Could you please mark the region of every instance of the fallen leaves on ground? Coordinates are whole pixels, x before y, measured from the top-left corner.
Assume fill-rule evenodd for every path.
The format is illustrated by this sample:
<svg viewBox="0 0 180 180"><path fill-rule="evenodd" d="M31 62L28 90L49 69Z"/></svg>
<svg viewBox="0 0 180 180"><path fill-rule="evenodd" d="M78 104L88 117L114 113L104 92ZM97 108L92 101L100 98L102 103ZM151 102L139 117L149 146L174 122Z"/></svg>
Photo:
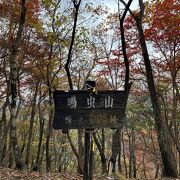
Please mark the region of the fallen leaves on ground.
<svg viewBox="0 0 180 180"><path fill-rule="evenodd" d="M0 167L0 180L83 180L83 176L77 175L78 174L61 173L41 173L29 171L22 171L8 168L2 167ZM116 178L104 177L94 177L93 180L112 180Z"/></svg>

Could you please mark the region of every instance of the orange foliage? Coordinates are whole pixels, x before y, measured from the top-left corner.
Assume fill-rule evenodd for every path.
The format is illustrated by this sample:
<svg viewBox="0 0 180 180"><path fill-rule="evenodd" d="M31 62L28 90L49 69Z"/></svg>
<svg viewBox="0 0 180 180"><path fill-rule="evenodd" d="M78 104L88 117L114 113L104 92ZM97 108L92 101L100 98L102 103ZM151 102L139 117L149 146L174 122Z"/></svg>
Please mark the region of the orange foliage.
<svg viewBox="0 0 180 180"><path fill-rule="evenodd" d="M0 3L0 9L2 13L2 17L9 19L10 21L14 23L18 23L21 11L21 0L2 0ZM31 21L35 21L39 18L37 17L40 10L40 1L38 0L31 0L26 2L27 15L26 16L26 23L29 23Z"/></svg>
<svg viewBox="0 0 180 180"><path fill-rule="evenodd" d="M179 17L180 6L179 2L176 0L165 0L161 2L157 2L151 6L151 9L147 12L151 14L150 27L150 28L146 30L146 36L150 41L153 37L154 40L159 41L163 41L169 43L178 43L178 42L180 38L180 25L179 27L180 21L180 15Z"/></svg>
<svg viewBox="0 0 180 180"><path fill-rule="evenodd" d="M180 25L179 27L180 21L180 15L179 17L180 6L179 2L176 0L165 0L161 1L156 1L148 6L147 9L147 17L146 15L148 27L145 32L146 39L152 43L154 48L157 53L161 55L161 58L156 58L153 62L154 69L156 73L156 76L160 77L160 79L164 72L164 77L168 80L167 76L167 72L170 74L168 75L172 74L177 71L180 66L179 54L178 54L180 46Z"/></svg>

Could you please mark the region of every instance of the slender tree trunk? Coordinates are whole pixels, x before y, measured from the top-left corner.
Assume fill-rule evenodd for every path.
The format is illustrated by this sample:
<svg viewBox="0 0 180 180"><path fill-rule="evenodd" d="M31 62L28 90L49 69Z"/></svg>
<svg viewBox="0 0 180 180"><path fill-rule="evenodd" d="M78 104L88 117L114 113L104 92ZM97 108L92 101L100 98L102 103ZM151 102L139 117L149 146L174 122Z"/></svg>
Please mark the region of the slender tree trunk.
<svg viewBox="0 0 180 180"><path fill-rule="evenodd" d="M5 103L2 108L2 116L0 122L0 145L1 143L0 150L0 164L1 164L6 155L7 151L6 153L7 149L7 142L6 144L7 140L8 136L7 137L9 130L9 123L7 123L6 114L7 103Z"/></svg>
<svg viewBox="0 0 180 180"><path fill-rule="evenodd" d="M49 118L47 127L47 131L46 144L46 170L48 173L51 169L51 163L50 150L50 146L49 148L50 144L50 140L52 133L52 123L53 115L52 102L53 104L52 97L52 93L50 85L49 86L49 107L50 105L49 112Z"/></svg>
<svg viewBox="0 0 180 180"><path fill-rule="evenodd" d="M125 10L122 16L122 18L120 14L119 15L120 26L121 36L122 48L124 60L125 68L126 69L124 89L128 91L129 91L131 87L131 83L129 83L130 70L129 69L129 61L126 50L126 45L124 31L124 26L123 24L128 11L130 6L132 2L132 0L129 0L127 6L126 5ZM118 8L120 12L119 4L119 0L118 2Z"/></svg>
<svg viewBox="0 0 180 180"><path fill-rule="evenodd" d="M41 162L40 164L41 160L40 162L42 155L43 157L42 152L42 144L43 136L44 128L44 124L45 122L44 117L40 117L41 120L40 121L39 137L38 147L36 159L35 164L33 166L33 170L35 171L39 171L40 169L40 168Z"/></svg>
<svg viewBox="0 0 180 180"><path fill-rule="evenodd" d="M122 173L122 167L121 160L122 152L120 148L120 151L118 155L118 167L119 173ZM121 146L120 147L121 149Z"/></svg>
<svg viewBox="0 0 180 180"><path fill-rule="evenodd" d="M90 156L91 144L91 133L89 129L89 132L86 132L85 135L85 140L84 147L85 145L84 149L85 147L84 158L84 164L83 175L83 179L86 180L91 180L89 170L90 172L90 162L89 164L90 160ZM87 131L87 129L85 130Z"/></svg>
<svg viewBox="0 0 180 180"><path fill-rule="evenodd" d="M83 147L82 138L83 130L79 129L81 130L78 130L78 153L79 155L78 162L79 160L78 165L78 172L79 174L83 174L83 168L82 170L83 164Z"/></svg>
<svg viewBox="0 0 180 180"><path fill-rule="evenodd" d="M75 147L71 138L69 134L69 132L66 133L71 147L74 153L77 158L78 162L78 166L80 169L78 170L83 171L82 162L80 162L80 158L78 152Z"/></svg>
<svg viewBox="0 0 180 180"><path fill-rule="evenodd" d="M104 128L102 128L102 143L101 141L102 145L102 150L103 154L101 158L103 159L101 159L102 165L102 172L103 174L107 174L108 173L107 168L107 159L105 153L105 135Z"/></svg>
<svg viewBox="0 0 180 180"><path fill-rule="evenodd" d="M6 98L5 102L2 107L2 115L0 121L0 146L1 144L0 149L0 164L1 164L3 160L6 156L7 151L8 147L7 143L8 141L8 137L10 126L10 124L8 120L7 119L7 108L9 105L9 101L10 87L10 83L8 79L8 76L6 70L6 65L7 67L5 60L3 62L3 69L6 82L6 87L7 85L6 92Z"/></svg>
<svg viewBox="0 0 180 180"><path fill-rule="evenodd" d="M132 167L133 169L132 162L132 158L133 160L132 155L132 148L131 137L132 139L131 134L128 134L129 148L129 178L132 178Z"/></svg>
<svg viewBox="0 0 180 180"><path fill-rule="evenodd" d="M146 173L145 160L145 155L146 147L143 152L143 170L144 178L147 179Z"/></svg>
<svg viewBox="0 0 180 180"><path fill-rule="evenodd" d="M76 29L78 17L80 5L81 4L81 0L77 1L75 0L73 1L72 1L74 5L74 16L73 27L71 41L69 48L68 57L65 65L65 69L67 76L70 90L73 90L73 86L70 72L70 67L69 67L71 63L72 54L74 42L76 33ZM77 158L78 162L78 170L79 172L83 171L82 165L83 165L81 161L80 161L82 157L79 157L82 155L79 155L76 149L73 144L70 135L69 137L69 133L70 132L66 131L67 132L67 136L68 138L73 151L75 154Z"/></svg>
<svg viewBox="0 0 180 180"><path fill-rule="evenodd" d="M116 169L116 164L117 156L119 152L120 142L121 142L120 139L120 129L116 129L114 134L112 136L112 152L109 162L109 166L111 162L112 166L112 173L115 173ZM108 168L109 170L109 167Z"/></svg>
<svg viewBox="0 0 180 180"><path fill-rule="evenodd" d="M22 143L21 150L21 154L23 154L26 144L27 140L27 134L29 133L24 132L22 135L22 141L21 139Z"/></svg>
<svg viewBox="0 0 180 180"><path fill-rule="evenodd" d="M74 17L74 21L72 34L71 41L69 49L67 61L65 65L65 69L68 79L70 90L73 90L73 86L71 76L69 69L69 68L71 61L73 47L75 38L76 30L77 23L78 17L79 9L81 2L81 0L78 1L78 2L75 0L73 1L74 7L74 13L75 11Z"/></svg>
<svg viewBox="0 0 180 180"><path fill-rule="evenodd" d="M158 177L160 165L158 163L156 166L155 179L159 178Z"/></svg>
<svg viewBox="0 0 180 180"><path fill-rule="evenodd" d="M38 171L40 170L41 160L41 156L43 156L42 153L43 155L42 150L42 146L43 134L44 130L45 118L43 117L40 105L40 100L38 103L39 120L39 127L40 125L39 132L39 137L38 148L36 158L35 164L33 166L33 171Z"/></svg>
<svg viewBox="0 0 180 180"><path fill-rule="evenodd" d="M139 0L140 11L135 13L134 13L129 9L130 14L132 15L136 23L137 28L139 36L141 49L146 71L146 76L148 84L148 88L150 93L151 102L153 107L153 111L158 140L159 145L162 159L164 168L164 176L170 177L174 177L174 178L178 177L177 167L176 160L172 151L171 142L170 132L169 131L166 123L162 116L160 105L158 98L157 92L155 86L152 68L151 65L147 48L145 39L142 25L142 21L144 14L145 7L144 4L143 0ZM128 5L122 0L120 0L125 6L127 9Z"/></svg>
<svg viewBox="0 0 180 180"><path fill-rule="evenodd" d="M131 87L131 83L129 83L129 61L126 50L126 45L124 33L124 28L123 24L129 8L132 2L132 0L129 0L127 5L121 17L121 14L119 14L120 27L121 35L122 48L124 60L125 68L125 79L124 88L128 95ZM109 169L110 162L112 165L112 173L115 173L116 169L116 160L119 153L119 156L121 156L120 151L121 148L120 133L121 130L117 128L115 134L113 134L112 141L112 155L111 155L108 167L108 171ZM118 2L118 9L120 13L119 2L118 0ZM127 101L126 102L127 104Z"/></svg>
<svg viewBox="0 0 180 180"><path fill-rule="evenodd" d="M25 22L26 10L26 0L22 0L21 13L21 15L19 23L19 27L18 29L16 38L14 42L13 43L11 52L9 57L10 71L10 78L11 100L10 119L10 136L12 148L13 153L16 165L16 168L21 169L25 168L24 167L24 164L20 153L17 139L16 130L16 114L17 104L16 106L17 98L17 62L16 60L18 48L19 48L22 34L23 28Z"/></svg>
<svg viewBox="0 0 180 180"><path fill-rule="evenodd" d="M61 144L62 144L61 151L59 154L58 163L58 171L59 173L62 172L62 157L64 153L65 149L64 147L65 141L63 138Z"/></svg>
<svg viewBox="0 0 180 180"><path fill-rule="evenodd" d="M137 174L136 164L136 160L135 149L135 136L133 133L132 140L132 147L133 161L133 178L137 179L136 178Z"/></svg>
<svg viewBox="0 0 180 180"><path fill-rule="evenodd" d="M91 139L90 144L90 152L89 157L90 155L89 160L89 180L93 180L94 165L94 141L92 136L92 132L91 131L91 136L90 141Z"/></svg>
<svg viewBox="0 0 180 180"><path fill-rule="evenodd" d="M105 154L105 144L104 140L105 142L104 135L104 130L102 130L102 143L100 143L95 133L93 131L93 137L95 142L100 154L102 167L102 174L107 174L108 173L107 166L107 162Z"/></svg>
<svg viewBox="0 0 180 180"><path fill-rule="evenodd" d="M29 164L30 154L31 154L30 152L32 140L33 132L33 127L34 121L36 110L36 102L38 90L38 84L36 84L34 96L32 104L32 107L31 116L29 129L28 138L27 144L26 155L25 162L28 168Z"/></svg>
<svg viewBox="0 0 180 180"><path fill-rule="evenodd" d="M164 176L171 177L178 177L177 169L176 160L172 151L171 144L170 134L166 123L163 119L157 94L154 81L154 77L153 77L151 64L149 59L149 55L148 53L144 35L141 19L138 17L135 18L139 35L141 48L142 49L142 53L144 60L146 71L146 73L151 100L152 103L154 116L157 134L158 140L159 145L162 159L164 168Z"/></svg>
<svg viewBox="0 0 180 180"><path fill-rule="evenodd" d="M13 154L11 148L11 144L9 145L8 154L8 168L12 168L13 164Z"/></svg>
<svg viewBox="0 0 180 180"><path fill-rule="evenodd" d="M125 170L126 178L128 177L128 173L126 159L125 148L124 137L123 139L124 135L123 137L123 131L121 137L123 151L123 156L124 166Z"/></svg>
<svg viewBox="0 0 180 180"><path fill-rule="evenodd" d="M128 132L129 146L130 157L129 162L129 178L136 178L136 161L135 150L135 146L134 148L135 144L135 136L133 128L129 134Z"/></svg>

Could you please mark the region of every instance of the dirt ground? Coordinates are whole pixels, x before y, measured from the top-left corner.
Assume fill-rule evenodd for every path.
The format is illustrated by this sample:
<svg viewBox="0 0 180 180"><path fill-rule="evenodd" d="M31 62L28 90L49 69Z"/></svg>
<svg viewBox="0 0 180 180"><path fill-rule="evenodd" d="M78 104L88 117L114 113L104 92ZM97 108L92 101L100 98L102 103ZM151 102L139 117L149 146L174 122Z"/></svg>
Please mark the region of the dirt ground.
<svg viewBox="0 0 180 180"><path fill-rule="evenodd" d="M83 177L76 174L71 174L65 173L67 174L57 173L42 173L27 171L21 171L8 168L0 167L0 180L83 180ZM93 180L116 180L120 178L110 177L94 177Z"/></svg>

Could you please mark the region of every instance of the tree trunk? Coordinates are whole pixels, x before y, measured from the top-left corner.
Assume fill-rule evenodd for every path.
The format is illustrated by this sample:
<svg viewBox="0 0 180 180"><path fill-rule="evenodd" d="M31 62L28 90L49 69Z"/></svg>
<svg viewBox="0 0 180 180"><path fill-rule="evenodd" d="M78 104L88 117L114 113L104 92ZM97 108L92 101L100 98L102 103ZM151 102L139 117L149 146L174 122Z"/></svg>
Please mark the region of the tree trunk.
<svg viewBox="0 0 180 180"><path fill-rule="evenodd" d="M65 65L65 69L67 76L70 89L71 90L73 90L73 86L71 76L69 69L69 68L71 61L73 47L75 38L76 30L77 23L78 17L79 9L81 2L81 0L77 1L79 2L75 1L73 1L74 7L74 21L72 34L71 41L69 49L67 61Z"/></svg>
<svg viewBox="0 0 180 180"><path fill-rule="evenodd" d="M8 154L8 168L12 168L13 164L13 154L11 148L11 144L9 145Z"/></svg>
<svg viewBox="0 0 180 180"><path fill-rule="evenodd" d="M83 130L79 129L81 130L78 130L78 150L79 158L76 160L80 161L78 163L78 172L79 174L83 174L83 168L82 170L83 164L83 149L82 136Z"/></svg>
<svg viewBox="0 0 180 180"><path fill-rule="evenodd" d="M6 117L6 112L7 104L6 101L2 108L2 116L0 122L0 145L1 143L0 150L0 164L1 164L6 155L7 147L7 143L6 143L7 141L9 129L9 125L8 125Z"/></svg>
<svg viewBox="0 0 180 180"><path fill-rule="evenodd" d="M107 168L107 160L105 154L105 133L103 128L102 131L102 143L101 141L102 145L102 150L103 154L101 158L102 166L102 172L103 174L107 174L108 173Z"/></svg>
<svg viewBox="0 0 180 180"><path fill-rule="evenodd" d="M170 134L166 123L165 120L163 120L159 102L155 86L154 79L152 71L151 63L150 62L144 35L141 19L139 16L135 16L135 19L139 35L141 48L146 70L146 74L148 85L149 90L152 104L157 134L158 140L159 145L162 159L164 168L164 176L171 177L178 177L177 169L176 160L172 151L171 144Z"/></svg>
<svg viewBox="0 0 180 180"><path fill-rule="evenodd" d="M80 154L79 156L78 152L75 147L71 138L69 134L69 132L66 133L71 147L74 153L77 158L78 164L79 169L80 167L80 171L83 171L83 167L81 166L82 164L82 162L80 162L80 156L79 158Z"/></svg>
<svg viewBox="0 0 180 180"><path fill-rule="evenodd" d="M85 135L85 139L84 148L85 149L84 156L84 162L83 175L83 179L86 180L93 180L91 179L90 178L90 172L89 174L90 168L90 162L89 164L90 160L90 156L91 142L91 133L89 129L86 129Z"/></svg>
<svg viewBox="0 0 180 180"><path fill-rule="evenodd" d="M95 142L100 154L102 167L102 174L107 174L108 173L107 166L107 162L105 154L105 142L104 135L104 131L102 128L102 143L100 143L94 131L93 133L93 137Z"/></svg>
<svg viewBox="0 0 180 180"><path fill-rule="evenodd" d="M6 93L6 98L5 102L2 107L1 110L2 108L2 115L0 121L0 145L1 143L0 150L0 165L5 157L6 159L6 153L8 153L7 151L8 147L7 143L8 139L8 137L10 126L9 121L7 119L7 113L6 115L7 108L9 105L10 100L9 102L10 87L10 83L8 79L8 76L6 70L6 65L7 67L5 60L3 63L4 68L3 66L3 69L5 78L6 86L7 84Z"/></svg>
<svg viewBox="0 0 180 180"><path fill-rule="evenodd" d="M129 178L132 178L132 167L133 169L132 162L132 158L133 160L132 155L132 148L131 137L132 139L131 134L128 134L129 146Z"/></svg>
<svg viewBox="0 0 180 180"><path fill-rule="evenodd" d="M120 145L120 150L118 156L118 167L119 173L122 173L122 171L121 158L122 154L121 147Z"/></svg>
<svg viewBox="0 0 180 180"><path fill-rule="evenodd" d="M121 138L123 151L123 156L124 166L125 170L126 178L128 177L128 173L126 160L125 147L124 139L123 136L124 138L123 134L123 130L122 133Z"/></svg>
<svg viewBox="0 0 180 180"><path fill-rule="evenodd" d="M148 84L148 88L150 93L151 102L153 107L153 111L158 140L160 150L164 168L164 176L171 177L178 177L177 167L176 160L172 151L171 144L170 133L168 129L168 125L166 123L163 119L159 101L158 99L157 92L155 86L152 68L151 65L147 48L145 39L142 25L142 21L144 14L145 7L144 4L143 0L139 0L140 11L135 13L133 12L129 9L130 14L132 15L136 23L137 28L139 36L141 49L146 71L146 76ZM129 4L126 4L124 0L120 0L125 6L127 9L128 5Z"/></svg>
<svg viewBox="0 0 180 180"><path fill-rule="evenodd" d="M143 171L144 177L143 178L147 179L146 173L145 160L146 147L143 152Z"/></svg>
<svg viewBox="0 0 180 180"><path fill-rule="evenodd" d="M36 159L35 164L33 166L33 171L39 171L40 169L41 160L41 156L43 156L42 153L43 155L42 150L42 146L43 136L44 128L45 118L43 117L40 105L40 100L38 103L39 119L39 127L40 125L39 132L39 138L38 147Z"/></svg>
<svg viewBox="0 0 180 180"><path fill-rule="evenodd" d="M135 144L135 136L133 128L128 134L129 144L129 152L130 156L129 163L129 178L136 178L136 161L135 150L135 146L134 148Z"/></svg>
<svg viewBox="0 0 180 180"><path fill-rule="evenodd" d="M38 84L36 84L34 98L33 97L32 107L31 116L29 130L27 145L26 154L25 162L28 168L29 165L30 153L30 152L32 140L33 132L33 127L34 121L36 110L36 103L38 88Z"/></svg>
<svg viewBox="0 0 180 180"><path fill-rule="evenodd" d="M65 139L63 138L61 142L61 147L62 145L61 150L61 152L59 154L57 168L58 168L58 172L61 173L62 171L62 159L63 161L62 157L65 151L64 145L65 143Z"/></svg>
<svg viewBox="0 0 180 180"><path fill-rule="evenodd" d="M49 107L50 105L49 110L49 116L47 128L46 144L46 170L48 173L51 169L51 163L50 150L50 146L49 148L50 144L50 140L52 133L52 124L53 114L52 103L53 105L52 98L52 93L50 85L49 86Z"/></svg>
<svg viewBox="0 0 180 180"><path fill-rule="evenodd" d="M111 164L110 163L112 164L112 173L115 173L116 169L116 164L117 156L119 152L120 142L121 142L120 139L120 129L116 129L114 134L112 136L112 153L109 161L109 165L108 166ZM109 171L109 167L108 168Z"/></svg>
<svg viewBox="0 0 180 180"><path fill-rule="evenodd" d="M136 178L136 161L135 150L135 146L134 148L135 144L135 136L133 128L130 132L129 134L128 132L129 146L130 157L129 162L129 178Z"/></svg>
<svg viewBox="0 0 180 180"><path fill-rule="evenodd" d="M11 96L11 100L10 117L10 137L12 148L13 153L16 165L16 168L21 169L25 168L24 167L24 164L20 153L17 139L16 130L16 114L17 104L16 106L17 98L17 62L16 60L18 48L19 48L22 34L23 28L25 21L26 12L26 8L25 3L26 5L26 0L22 0L21 13L20 21L19 22L19 26L16 38L12 45L12 49L9 57L10 71L10 85L11 93L10 91Z"/></svg>
<svg viewBox="0 0 180 180"><path fill-rule="evenodd" d="M155 177L156 180L158 177L160 165L158 163L156 166Z"/></svg>
<svg viewBox="0 0 180 180"><path fill-rule="evenodd" d="M89 157L90 155L89 160L89 180L93 180L94 165L94 141L92 136L92 132L91 131L91 136L90 141L91 139L90 144L90 152Z"/></svg>

